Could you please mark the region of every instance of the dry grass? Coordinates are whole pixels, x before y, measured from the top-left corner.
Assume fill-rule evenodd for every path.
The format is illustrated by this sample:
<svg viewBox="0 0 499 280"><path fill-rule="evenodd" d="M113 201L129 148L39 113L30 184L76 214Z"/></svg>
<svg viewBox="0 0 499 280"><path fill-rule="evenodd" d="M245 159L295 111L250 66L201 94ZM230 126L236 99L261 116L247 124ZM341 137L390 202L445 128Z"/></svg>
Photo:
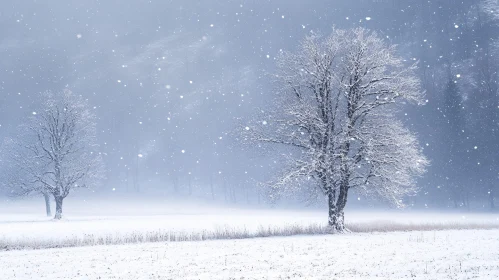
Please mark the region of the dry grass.
<svg viewBox="0 0 499 280"><path fill-rule="evenodd" d="M499 223L489 223L467 222L460 223L458 222L436 223L396 223L388 221L376 221L378 222L360 223L347 223L346 227L352 232L362 233L379 232L386 232L409 231L429 231L452 230L468 230L479 229L483 230L492 229L499 229Z"/></svg>
<svg viewBox="0 0 499 280"><path fill-rule="evenodd" d="M212 231L205 230L198 232L174 231L164 231L160 230L143 233L141 232L134 232L122 235L113 235L99 236L91 234L86 234L82 236L73 236L64 238L30 239L19 239L15 240L4 238L0 238L0 251L40 249L59 248L106 245L135 244L153 242L170 242L241 239L285 236L306 235L321 235L333 233L329 227L321 224L316 224L304 225L294 224L281 227L260 227L255 231L251 231L244 229L229 227L219 227ZM358 223L347 223L348 232L357 233L389 232L402 231L429 231L452 230L476 230L499 229L499 224L475 223L435 223L405 224L386 221L378 221L380 222Z"/></svg>

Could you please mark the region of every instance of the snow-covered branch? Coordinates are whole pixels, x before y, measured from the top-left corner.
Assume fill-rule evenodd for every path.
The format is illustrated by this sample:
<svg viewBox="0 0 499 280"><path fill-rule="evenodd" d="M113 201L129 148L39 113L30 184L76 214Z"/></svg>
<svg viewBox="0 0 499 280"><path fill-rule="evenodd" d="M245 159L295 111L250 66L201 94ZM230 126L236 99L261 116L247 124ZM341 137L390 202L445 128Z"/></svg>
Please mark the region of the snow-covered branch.
<svg viewBox="0 0 499 280"><path fill-rule="evenodd" d="M21 126L19 138L6 140L4 146L8 151L7 158L3 163L9 163L11 170L7 179L6 183L12 194L21 196L30 194L49 193L53 195L56 201L56 218L60 218L62 214L62 201L73 190L77 188L84 188L95 187L103 177L103 165L100 154L97 149L95 115L89 110L86 100L68 90L58 93L47 92L42 95L43 102L39 111L33 113L26 124Z"/></svg>
<svg viewBox="0 0 499 280"><path fill-rule="evenodd" d="M386 44L376 33L360 28L349 30L335 30L328 38L316 35L307 37L302 43L298 51L293 53L281 52L277 65L279 70L276 76L279 86L279 97L272 112L261 112L256 121L243 128L243 140L248 144L257 144L264 149L277 144L290 149L299 149L286 159L288 163L282 172L269 184L271 190L280 195L292 193L304 186L315 186L329 199L330 215L330 224L338 230L343 230L343 212L349 188L359 187L367 194L378 197L400 207L403 196L414 192L415 177L424 173L428 162L422 154L415 136L394 117L399 101L421 104L423 99L419 80L415 73L417 64L408 64L396 54L396 46ZM304 177L307 182L312 179L317 184L303 183Z"/></svg>

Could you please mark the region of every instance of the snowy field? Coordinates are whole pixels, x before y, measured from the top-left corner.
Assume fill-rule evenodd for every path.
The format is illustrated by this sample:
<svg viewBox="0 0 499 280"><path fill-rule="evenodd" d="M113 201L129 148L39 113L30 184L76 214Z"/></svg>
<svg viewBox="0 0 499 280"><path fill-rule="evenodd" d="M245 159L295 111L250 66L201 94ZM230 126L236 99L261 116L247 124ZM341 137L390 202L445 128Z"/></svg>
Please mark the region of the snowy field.
<svg viewBox="0 0 499 280"><path fill-rule="evenodd" d="M7 207L0 208L0 244L19 244L28 242L34 244L38 243L43 244L56 243L61 240L89 237L97 238L152 234L170 232L194 233L211 232L227 229L252 233L262 228L282 228L293 226L325 225L327 218L325 209L292 210L288 209L245 209L233 207L213 207L208 204L183 202L176 204L174 202L160 203L152 201L147 204L135 203L115 204L108 206L105 211L100 203L91 204L87 202L83 205L77 201L71 201L67 207L65 219L61 221L55 221L43 216L43 205L33 208L32 203L17 202ZM499 215L493 214L448 213L444 214L413 212L356 211L352 210L346 213L347 224L352 226L372 227L380 229L384 226L389 227L393 225L407 225L408 227L437 224L464 225L491 225L499 228Z"/></svg>
<svg viewBox="0 0 499 280"><path fill-rule="evenodd" d="M77 238L111 238L115 239L126 236L160 234L171 232L190 234L198 234L202 232L215 232L226 228L233 232L242 232L253 233L263 228L285 228L291 226L306 226L315 225L324 226L327 220L326 211L322 209L291 210L287 209L247 209L225 206L215 207L198 202L174 202L162 203L150 200L148 204L139 202L108 205L104 211L101 202L88 202L70 201L66 210L65 220L55 221L44 216L43 205L37 204L34 208L32 201L13 203L0 208L0 247L4 246L4 250L15 248L15 244L29 244L23 248L37 248L39 244L53 244ZM383 212L378 210L364 211L349 210L346 214L347 226L361 229L356 231L389 230L407 226L407 229L416 230L423 225L451 225L464 226L469 225L472 229L474 225L499 228L499 215L489 213L477 214L448 212L444 213L399 211L395 212ZM113 244L122 242L107 242L97 244Z"/></svg>
<svg viewBox="0 0 499 280"><path fill-rule="evenodd" d="M154 243L144 244L104 246L26 251L0 252L0 279L329 279L491 279L499 279L499 230L470 230L465 231L408 232L317 236L307 236L196 242Z"/></svg>
<svg viewBox="0 0 499 280"><path fill-rule="evenodd" d="M193 234L205 231L214 232L223 228L256 232L262 227L283 228L290 226L326 225L326 211L322 209L294 210L290 208L271 209L265 208L254 209L228 206L212 206L208 203L196 202L150 201L146 204L139 201L111 205L96 201L91 202L74 200L67 204L64 221L55 221L43 216L43 206L29 201L0 204L0 248L0 273L0 279L499 279L499 231L499 215L495 213L423 212L366 210L362 211L348 210L346 214L347 224L356 228L360 226L391 230L394 224L413 231L422 225L474 226L496 228L488 230L462 230L424 231L357 233L338 235L327 235L257 238L248 239L142 243L136 244L87 246L72 248L62 248L35 250L25 249L42 247L7 248L4 244L55 244L60 241L88 236L98 237L141 235L158 232L181 232Z"/></svg>

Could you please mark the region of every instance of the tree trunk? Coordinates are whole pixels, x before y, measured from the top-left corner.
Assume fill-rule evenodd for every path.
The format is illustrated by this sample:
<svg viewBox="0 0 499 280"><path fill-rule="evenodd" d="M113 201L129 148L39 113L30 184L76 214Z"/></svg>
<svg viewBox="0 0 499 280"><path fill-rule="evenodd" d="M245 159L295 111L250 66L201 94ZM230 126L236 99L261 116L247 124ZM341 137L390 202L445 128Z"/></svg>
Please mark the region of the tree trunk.
<svg viewBox="0 0 499 280"><path fill-rule="evenodd" d="M173 182L174 192L177 193L179 192L178 181L178 179L176 175L173 175L172 180Z"/></svg>
<svg viewBox="0 0 499 280"><path fill-rule="evenodd" d="M212 200L215 200L215 194L213 182L213 175L210 175L210 188L211 192Z"/></svg>
<svg viewBox="0 0 499 280"><path fill-rule="evenodd" d="M48 194L46 193L42 194L44 195L46 210L46 213L47 217L51 217L52 216L51 211L50 198Z"/></svg>
<svg viewBox="0 0 499 280"><path fill-rule="evenodd" d="M225 202L229 201L228 200L227 185L225 179L223 179L223 183L224 197Z"/></svg>
<svg viewBox="0 0 499 280"><path fill-rule="evenodd" d="M188 188L189 194L190 197L192 194L192 187L191 178L189 174Z"/></svg>
<svg viewBox="0 0 499 280"><path fill-rule="evenodd" d="M61 197L55 197L56 205L56 215L55 213L54 219L59 220L62 218L62 214L63 198Z"/></svg>
<svg viewBox="0 0 499 280"><path fill-rule="evenodd" d="M140 153L140 144L139 146L140 139L139 141L140 135L140 131L138 131L139 134L136 140L135 146L134 148L136 152L135 155L134 169L133 180L133 185L134 189L137 193L140 192L139 172L140 162L139 164L140 157L138 156Z"/></svg>
<svg viewBox="0 0 499 280"><path fill-rule="evenodd" d="M245 188L245 192L247 204L250 204L249 191L247 185Z"/></svg>
<svg viewBox="0 0 499 280"><path fill-rule="evenodd" d="M328 225L334 232L338 232L340 233L345 232L344 219L344 208L346 204L346 196L345 191L341 191L339 196L337 200L333 191L328 194L328 204L329 212L328 221Z"/></svg>
<svg viewBox="0 0 499 280"><path fill-rule="evenodd" d="M493 209L495 208L494 197L494 195L493 190L490 190L489 195L490 208Z"/></svg>
<svg viewBox="0 0 499 280"><path fill-rule="evenodd" d="M468 191L466 194L466 203L467 209L469 212L470 208L470 195Z"/></svg>
<svg viewBox="0 0 499 280"><path fill-rule="evenodd" d="M236 190L235 186L236 185L232 184L229 186L229 190L230 198L232 203L237 203Z"/></svg>
<svg viewBox="0 0 499 280"><path fill-rule="evenodd" d="M129 178L130 180L129 176L130 178L129 172L130 174L129 168L127 168L126 173L126 191L129 192Z"/></svg>

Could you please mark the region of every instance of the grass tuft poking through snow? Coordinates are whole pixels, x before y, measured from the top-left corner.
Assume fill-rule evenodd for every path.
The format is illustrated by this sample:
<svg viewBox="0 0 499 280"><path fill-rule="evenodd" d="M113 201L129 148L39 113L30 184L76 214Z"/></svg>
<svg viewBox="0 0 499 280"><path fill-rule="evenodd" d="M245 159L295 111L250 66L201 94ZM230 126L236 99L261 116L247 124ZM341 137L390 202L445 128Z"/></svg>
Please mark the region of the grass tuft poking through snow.
<svg viewBox="0 0 499 280"><path fill-rule="evenodd" d="M203 241L208 240L225 240L259 238L304 235L324 235L333 233L330 228L322 224L311 224L307 225L297 224L291 224L284 226L261 226L255 231L251 231L245 228L240 228L227 226L223 227L218 227L214 230L188 231L158 230L156 231L142 232L135 231L130 233L101 235L87 234L80 236L72 235L74 236L55 238L29 238L15 239L4 237L0 237L0 251L59 248L78 247L104 245L116 245L161 242ZM499 229L499 224L477 223L460 223L456 222L444 223L415 223L409 224L390 222L381 222L347 223L348 232L358 233L412 231L468 230L487 229Z"/></svg>

